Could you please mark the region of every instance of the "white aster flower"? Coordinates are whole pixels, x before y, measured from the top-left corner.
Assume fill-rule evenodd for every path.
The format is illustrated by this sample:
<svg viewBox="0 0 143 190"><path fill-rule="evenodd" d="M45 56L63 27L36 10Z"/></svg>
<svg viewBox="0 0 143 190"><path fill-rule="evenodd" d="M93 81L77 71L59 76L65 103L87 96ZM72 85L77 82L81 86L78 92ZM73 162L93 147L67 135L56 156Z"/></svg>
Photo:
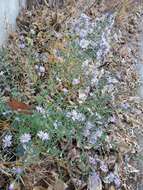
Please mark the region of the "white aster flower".
<svg viewBox="0 0 143 190"><path fill-rule="evenodd" d="M56 120L53 124L53 125L55 128L56 129L62 125L62 122Z"/></svg>
<svg viewBox="0 0 143 190"><path fill-rule="evenodd" d="M39 69L39 70L41 73L45 73L45 67L44 66L40 66Z"/></svg>
<svg viewBox="0 0 143 190"><path fill-rule="evenodd" d="M95 127L95 125L89 121L86 123L86 128L90 130L90 129L94 129Z"/></svg>
<svg viewBox="0 0 143 190"><path fill-rule="evenodd" d="M64 88L61 90L65 93L63 94L67 94L68 93L68 89Z"/></svg>
<svg viewBox="0 0 143 190"><path fill-rule="evenodd" d="M80 121L84 121L85 119L85 115L81 113L76 111L77 110L72 110L72 111L67 113L67 116L72 118L73 121L77 121L75 120Z"/></svg>
<svg viewBox="0 0 143 190"><path fill-rule="evenodd" d="M58 77L56 77L56 81L61 82L62 80Z"/></svg>
<svg viewBox="0 0 143 190"><path fill-rule="evenodd" d="M85 38L87 36L88 32L88 30L82 29L81 29L79 34L80 38Z"/></svg>
<svg viewBox="0 0 143 190"><path fill-rule="evenodd" d="M115 175L113 172L110 172L105 178L105 180L104 178L105 183L112 183L114 181Z"/></svg>
<svg viewBox="0 0 143 190"><path fill-rule="evenodd" d="M20 138L20 142L23 144L28 143L31 139L31 135L28 133L23 134Z"/></svg>
<svg viewBox="0 0 143 190"><path fill-rule="evenodd" d="M100 169L104 172L108 172L108 168L107 164L105 164L102 160L100 164Z"/></svg>
<svg viewBox="0 0 143 190"><path fill-rule="evenodd" d="M97 138L94 134L90 136L89 139L89 143L92 143L90 144L95 145L96 144L98 139Z"/></svg>
<svg viewBox="0 0 143 190"><path fill-rule="evenodd" d="M78 113L76 119L79 121L84 121L85 119L85 118L84 114L80 113Z"/></svg>
<svg viewBox="0 0 143 190"><path fill-rule="evenodd" d="M89 59L85 60L82 64L82 68L84 69L87 69L88 65L89 67L89 62L92 60L87 60Z"/></svg>
<svg viewBox="0 0 143 190"><path fill-rule="evenodd" d="M84 13L82 13L80 17L81 17L81 19L89 21L90 19L91 18Z"/></svg>
<svg viewBox="0 0 143 190"><path fill-rule="evenodd" d="M91 85L93 86L97 84L98 83L98 79L97 76L94 76L91 80Z"/></svg>
<svg viewBox="0 0 143 190"><path fill-rule="evenodd" d="M91 134L91 130L95 128L95 125L89 121L86 123L86 124L85 128L83 132L83 135L86 137L90 135Z"/></svg>
<svg viewBox="0 0 143 190"><path fill-rule="evenodd" d="M97 160L94 158L90 156L89 155L89 160L90 164L95 165L97 165Z"/></svg>
<svg viewBox="0 0 143 190"><path fill-rule="evenodd" d="M80 79L73 79L72 84L74 85L78 85L80 83Z"/></svg>
<svg viewBox="0 0 143 190"><path fill-rule="evenodd" d="M58 121L56 120L53 124L56 130L58 127Z"/></svg>
<svg viewBox="0 0 143 190"><path fill-rule="evenodd" d="M2 141L3 143L3 147L6 148L11 146L12 142L12 135L6 135Z"/></svg>
<svg viewBox="0 0 143 190"><path fill-rule="evenodd" d="M44 66L40 65L35 65L35 69L36 69L38 75L40 76L44 76L46 70Z"/></svg>
<svg viewBox="0 0 143 190"><path fill-rule="evenodd" d="M8 190L14 190L15 188L14 187L14 183L11 183L8 188Z"/></svg>
<svg viewBox="0 0 143 190"><path fill-rule="evenodd" d="M84 49L85 49L89 46L90 42L88 40L82 39L81 39L79 43L79 46Z"/></svg>
<svg viewBox="0 0 143 190"><path fill-rule="evenodd" d="M85 128L83 132L83 135L86 137L88 137L90 134L91 133L89 129Z"/></svg>
<svg viewBox="0 0 143 190"><path fill-rule="evenodd" d="M75 110L74 109L71 113L71 116L74 121L77 120L78 120L78 112Z"/></svg>
<svg viewBox="0 0 143 190"><path fill-rule="evenodd" d="M103 131L99 129L96 131L96 137L101 138L102 134L103 136Z"/></svg>
<svg viewBox="0 0 143 190"><path fill-rule="evenodd" d="M31 29L30 31L32 35L35 35L36 34L35 30Z"/></svg>
<svg viewBox="0 0 143 190"><path fill-rule="evenodd" d="M37 135L42 141L46 141L49 140L49 134L47 132L39 131Z"/></svg>
<svg viewBox="0 0 143 190"><path fill-rule="evenodd" d="M44 108L40 106L36 106L36 111L42 114L45 114L45 109Z"/></svg>

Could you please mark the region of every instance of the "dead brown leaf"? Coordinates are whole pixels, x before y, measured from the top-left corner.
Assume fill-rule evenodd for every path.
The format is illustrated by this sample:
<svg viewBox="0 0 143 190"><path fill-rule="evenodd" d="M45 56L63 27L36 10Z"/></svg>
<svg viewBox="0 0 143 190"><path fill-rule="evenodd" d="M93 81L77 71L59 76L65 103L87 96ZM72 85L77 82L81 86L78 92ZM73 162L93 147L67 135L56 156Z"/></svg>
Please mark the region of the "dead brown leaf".
<svg viewBox="0 0 143 190"><path fill-rule="evenodd" d="M115 187L113 185L109 187L109 190L115 190Z"/></svg>
<svg viewBox="0 0 143 190"><path fill-rule="evenodd" d="M37 186L32 189L34 190L47 190L47 188L43 188L42 186Z"/></svg>
<svg viewBox="0 0 143 190"><path fill-rule="evenodd" d="M48 189L46 190L53 190L53 186L49 185Z"/></svg>
<svg viewBox="0 0 143 190"><path fill-rule="evenodd" d="M67 186L62 180L58 179L57 180L55 184L54 189L55 190L64 190L68 187Z"/></svg>
<svg viewBox="0 0 143 190"><path fill-rule="evenodd" d="M79 153L76 148L74 148L71 150L70 151L68 155L68 158L72 160L74 160L80 157Z"/></svg>

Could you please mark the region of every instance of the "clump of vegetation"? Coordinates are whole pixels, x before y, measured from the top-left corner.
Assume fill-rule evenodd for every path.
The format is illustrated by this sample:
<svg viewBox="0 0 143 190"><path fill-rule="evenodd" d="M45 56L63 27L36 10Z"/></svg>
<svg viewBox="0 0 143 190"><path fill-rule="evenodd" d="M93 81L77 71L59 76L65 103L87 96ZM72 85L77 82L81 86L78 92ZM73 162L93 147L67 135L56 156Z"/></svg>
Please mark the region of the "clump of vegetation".
<svg viewBox="0 0 143 190"><path fill-rule="evenodd" d="M96 55L90 56L88 52L88 46L84 52L77 42L79 37L69 33L65 33L65 36L55 42L51 42L49 49L39 53L37 50L38 45L36 40L39 40L39 44L42 49L43 45L42 39L38 39L40 34L31 25L31 30L25 35L14 34L12 41L8 48L2 50L0 59L1 63L1 82L0 82L2 94L1 99L1 135L1 159L6 161L16 162L18 166L13 166L22 169L22 175L18 174L19 177L14 179L13 169L12 164L10 169L5 168L3 171L7 172L14 180L15 184L24 179L23 174L27 172L27 168L34 164L38 161L47 157L51 157L55 162L53 167L57 169L56 163L60 170L66 170L62 167L67 167L69 177L60 176L67 184L72 182L72 179L82 177L85 182L87 181L89 172L92 171L89 159L88 149L97 151L100 146L106 141L106 133L104 125L113 112L110 106L110 98L108 94L105 95L102 91L106 83L106 79L100 75L98 82L98 71L95 60ZM22 102L26 104L30 103L32 105L23 108L24 104ZM12 43L15 43L15 48L11 49ZM57 171L60 175L64 175L62 171L60 173ZM90 38L94 38L94 33ZM22 107L17 108L17 104ZM63 166L59 165L63 161ZM100 33L96 34L99 38ZM96 69L96 73L92 72ZM7 100L8 96L11 99Z"/></svg>
<svg viewBox="0 0 143 190"><path fill-rule="evenodd" d="M27 189L41 188L58 190L59 184L65 189L67 188L76 189L87 189L87 186L92 186L92 181L97 181L96 185L100 190L102 187L113 187L118 189L122 186L119 166L121 156L119 152L118 139L114 138L112 125L115 126L115 134L118 130L123 121L119 117L122 112L122 107L114 105L115 97L118 94L114 87L118 85L118 80L114 77L116 71L110 73L107 67L105 72L103 68L106 64L105 58L110 53L110 39L116 14L106 14L94 20L85 14L81 14L79 24L75 18L64 31L61 31L59 21L63 16L61 12L57 15L47 11L47 7L42 6L37 9L32 11L28 11L18 18L18 31L10 36L7 48L1 50L0 57L0 88L1 92L0 103L0 126L1 132L0 161L2 162L0 181L2 181L2 187L9 187L9 189L23 188ZM116 64L116 52L113 52L114 56L110 56L110 62Z"/></svg>

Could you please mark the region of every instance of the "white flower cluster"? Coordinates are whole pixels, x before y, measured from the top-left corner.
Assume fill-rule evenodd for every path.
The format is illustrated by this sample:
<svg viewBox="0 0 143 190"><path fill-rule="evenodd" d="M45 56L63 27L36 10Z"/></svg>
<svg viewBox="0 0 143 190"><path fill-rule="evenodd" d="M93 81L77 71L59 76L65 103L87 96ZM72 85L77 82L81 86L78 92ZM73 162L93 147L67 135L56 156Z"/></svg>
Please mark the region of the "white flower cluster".
<svg viewBox="0 0 143 190"><path fill-rule="evenodd" d="M86 124L85 128L83 132L83 134L86 138L87 137L90 135L91 131L91 130L95 128L95 125L89 121L86 123Z"/></svg>
<svg viewBox="0 0 143 190"><path fill-rule="evenodd" d="M37 135L42 141L46 141L49 140L49 134L48 133L43 131L39 131Z"/></svg>
<svg viewBox="0 0 143 190"><path fill-rule="evenodd" d="M89 70L89 66L92 65L93 61L90 59L85 59L87 60L83 61L82 66L82 68L85 74L86 72L88 76L89 73L87 73L87 70Z"/></svg>
<svg viewBox="0 0 143 190"><path fill-rule="evenodd" d="M117 189L118 188L121 186L121 181L118 175L117 175L112 172L111 172L104 178L104 182L109 184L110 183L114 183Z"/></svg>
<svg viewBox="0 0 143 190"><path fill-rule="evenodd" d="M90 44L90 41L89 41L85 39L81 39L79 42L79 46L83 49L87 49Z"/></svg>
<svg viewBox="0 0 143 190"><path fill-rule="evenodd" d="M86 59L82 64L82 68L85 79L86 77L88 81L89 78L90 80L90 86L95 87L93 86L97 86L99 81L101 78L105 73L103 68L101 69L99 69L100 63L101 62L96 62L96 64L90 59Z"/></svg>
<svg viewBox="0 0 143 190"><path fill-rule="evenodd" d="M55 129L59 129L57 128L60 127L62 124L62 122L56 120L53 124L53 127L54 125Z"/></svg>
<svg viewBox="0 0 143 190"><path fill-rule="evenodd" d="M71 110L73 111L67 113L67 117L72 118L73 121L78 121L82 122L86 120L84 119L86 119L84 114L79 112L75 110Z"/></svg>
<svg viewBox="0 0 143 190"><path fill-rule="evenodd" d="M78 85L80 83L80 79L74 79L73 78L72 85Z"/></svg>
<svg viewBox="0 0 143 190"><path fill-rule="evenodd" d="M45 75L45 71L46 71L45 67L40 65L35 65L35 69L39 77L40 76L44 76Z"/></svg>
<svg viewBox="0 0 143 190"><path fill-rule="evenodd" d="M28 133L23 134L20 138L20 142L23 144L24 144L28 143L31 139L31 135Z"/></svg>
<svg viewBox="0 0 143 190"><path fill-rule="evenodd" d="M12 135L5 135L5 136L2 141L3 143L3 148L6 148L11 147L12 143Z"/></svg>
<svg viewBox="0 0 143 190"><path fill-rule="evenodd" d="M28 133L23 134L20 138L21 145L22 144L27 144L31 139L31 135ZM38 132L37 135L42 141L46 141L49 140L49 134L48 133L41 130L41 131Z"/></svg>
<svg viewBox="0 0 143 190"><path fill-rule="evenodd" d="M36 111L41 114L45 117L46 117L47 113L46 115L46 110L41 106L36 106Z"/></svg>
<svg viewBox="0 0 143 190"><path fill-rule="evenodd" d="M79 36L79 46L83 49L87 49L91 42L88 38L87 40L88 35L92 32L94 31L92 30L91 32L92 27L89 27L89 26L91 23L91 18L89 17L85 14L81 14L81 16L77 22L76 24L75 31Z"/></svg>
<svg viewBox="0 0 143 190"><path fill-rule="evenodd" d="M96 18L96 20L91 19L91 17L90 17L85 14L81 14L79 18L73 21L72 26L72 31L78 36L78 40L77 40L80 47L84 50L89 48L90 45L90 47L95 53L97 57L97 60L101 61L106 55L109 51L110 49L111 31L112 28L114 23L114 15L105 14L101 17L100 18Z"/></svg>
<svg viewBox="0 0 143 190"><path fill-rule="evenodd" d="M6 136L2 139L3 147L3 148L7 148L11 147L12 143L12 135L4 135ZM20 136L20 143L23 145L25 145L31 141L31 134L29 133L24 133L24 134ZM37 135L42 141L46 141L49 140L49 135L48 133L41 130L41 131L38 132Z"/></svg>
<svg viewBox="0 0 143 190"><path fill-rule="evenodd" d="M109 22L107 26L105 28L103 33L102 34L101 41L100 39L99 49L97 53L97 60L102 60L102 58L106 56L110 49L110 44L111 36L110 38L112 28L114 23L114 15L108 16L109 15L104 15L106 16L102 18L105 19L106 19L107 16L108 18L108 22Z"/></svg>
<svg viewBox="0 0 143 190"><path fill-rule="evenodd" d="M103 134L103 131L100 129L98 129L94 134L93 131L89 137L89 143L93 144L94 146L97 142L99 138L100 139Z"/></svg>
<svg viewBox="0 0 143 190"><path fill-rule="evenodd" d="M62 90L65 95L68 93L68 89L64 88Z"/></svg>

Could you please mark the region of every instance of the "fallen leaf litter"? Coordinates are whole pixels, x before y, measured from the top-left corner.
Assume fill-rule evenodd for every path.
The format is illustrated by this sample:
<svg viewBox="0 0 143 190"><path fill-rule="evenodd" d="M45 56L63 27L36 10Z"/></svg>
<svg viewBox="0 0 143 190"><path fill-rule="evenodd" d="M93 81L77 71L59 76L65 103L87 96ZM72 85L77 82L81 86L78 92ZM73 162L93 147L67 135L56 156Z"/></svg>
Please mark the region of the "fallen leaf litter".
<svg viewBox="0 0 143 190"><path fill-rule="evenodd" d="M113 110L112 115L107 121L102 121L101 116L97 114L98 123L100 127L95 131L96 125L86 120L86 116L75 109L68 113L66 117L70 117L74 121L86 122L85 128L83 134L88 139L85 148L91 169L90 173L86 179L82 178L82 167L74 168L68 166L68 160L64 161L49 157L43 159L37 164L33 164L28 168L25 169L27 174L22 179L26 189L45 189L44 187L55 190L59 188L62 190L68 187L93 190L110 189L122 189L133 190L139 175L139 171L136 167L136 153L140 151L136 135L136 131L140 131L142 123L142 104L140 98L136 96L135 88L138 82L138 78L135 67L136 61L134 50L129 45L133 40L136 41L135 34L137 31L137 25L141 11L138 14L132 13L127 17L129 18L121 29L115 24L116 12L112 14L104 14L99 12L95 18L90 17L87 13L83 13L76 18L71 19L67 25L71 30L55 31L55 25L59 22L56 18L64 20L64 13L60 12L57 16L52 10L47 11L47 5L40 8L33 11L25 11L18 17L18 31L12 34L9 39L7 50L9 54L8 58L10 66L10 71L13 81L7 79L10 83L2 84L6 75L4 66L1 65L2 78L0 81L1 92L3 96L9 96L11 89L16 86L20 94L19 99L24 99L26 103L35 103L35 96L37 95L33 87L37 80L41 80L43 83L42 90L46 85L46 79L48 78L50 70L49 66L52 62L63 61L61 54L61 49L65 50L68 40L64 37L69 35L72 37L77 36L76 40L69 41L78 44L80 48L79 55L87 54L89 58L84 61L82 77L91 79L90 83L84 85L84 89L78 91L70 100L70 104L73 104L73 98L78 99L79 104L84 103L88 97L92 96L91 88L96 90L96 86L103 77L107 80L106 84L102 90L102 95L109 94L111 99L110 103ZM73 147L68 146L69 152L67 159L79 160L80 150L79 144ZM6 178L8 181L8 174L2 173L17 164L16 162L7 164L0 161L3 166L0 181ZM65 82L64 84L57 78L58 83L57 87L66 93L70 90L68 85ZM82 82L82 78L75 78L71 84L77 86ZM59 178L60 169L66 175L62 182ZM9 146L11 142L11 135L4 137ZM9 124L2 121L1 127L5 130ZM96 152L92 151L91 144L97 144ZM45 110L41 107L37 107L40 113L45 114ZM105 132L107 135L103 142L97 141L102 138ZM64 147L66 144L66 139L60 145ZM30 65L27 59L30 50ZM21 66L17 67L17 61L21 62ZM16 74L14 68L19 68ZM36 171L34 179L32 173ZM49 98L53 100L52 93ZM90 49L90 54L86 51ZM19 186L15 182L14 186ZM134 40L129 39L134 37ZM38 179L38 181L33 180Z"/></svg>

